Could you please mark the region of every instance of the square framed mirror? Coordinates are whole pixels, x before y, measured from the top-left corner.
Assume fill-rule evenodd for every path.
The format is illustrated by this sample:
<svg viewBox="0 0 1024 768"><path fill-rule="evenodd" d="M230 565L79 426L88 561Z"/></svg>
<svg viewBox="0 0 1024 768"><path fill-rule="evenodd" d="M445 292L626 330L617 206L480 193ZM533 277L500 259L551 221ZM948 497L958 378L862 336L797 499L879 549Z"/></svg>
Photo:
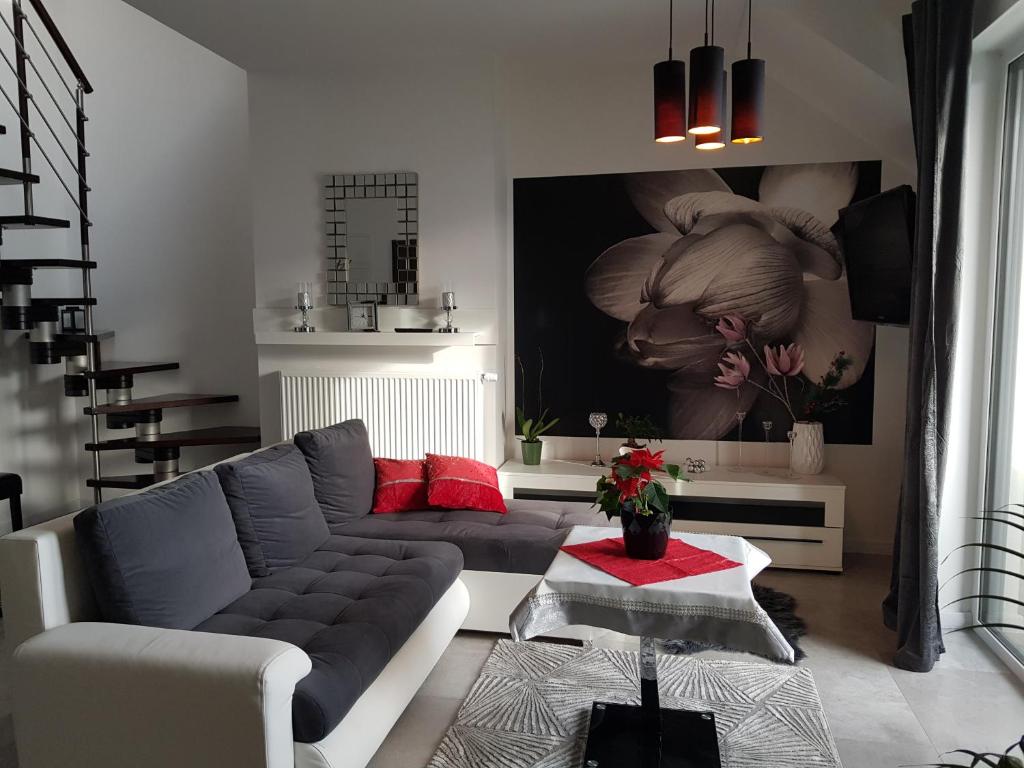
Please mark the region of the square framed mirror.
<svg viewBox="0 0 1024 768"><path fill-rule="evenodd" d="M383 173L334 174L325 176L325 219L326 231L328 304L338 306L359 302L374 301L381 305L404 306L418 304L418 175L414 172L387 172Z"/></svg>

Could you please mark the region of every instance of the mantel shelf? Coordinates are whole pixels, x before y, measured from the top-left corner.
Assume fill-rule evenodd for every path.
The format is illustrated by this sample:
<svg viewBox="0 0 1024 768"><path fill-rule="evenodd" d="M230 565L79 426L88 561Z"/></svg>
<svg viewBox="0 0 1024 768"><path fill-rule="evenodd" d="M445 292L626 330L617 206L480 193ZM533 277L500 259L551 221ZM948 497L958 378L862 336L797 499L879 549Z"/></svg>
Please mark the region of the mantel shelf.
<svg viewBox="0 0 1024 768"><path fill-rule="evenodd" d="M257 331L255 335L256 345L338 346L381 347L409 347L440 348L478 345L479 334L472 332L464 332L448 334L436 333L400 333L391 331L371 332L353 332L321 331L310 333L301 333L286 331Z"/></svg>

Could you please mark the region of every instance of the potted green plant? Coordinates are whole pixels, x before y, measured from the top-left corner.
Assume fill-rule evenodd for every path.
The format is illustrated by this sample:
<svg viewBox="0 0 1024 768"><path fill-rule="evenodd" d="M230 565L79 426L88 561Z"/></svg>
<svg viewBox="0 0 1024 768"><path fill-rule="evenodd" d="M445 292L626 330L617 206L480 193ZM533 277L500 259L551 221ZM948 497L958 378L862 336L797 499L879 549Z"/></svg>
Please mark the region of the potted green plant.
<svg viewBox="0 0 1024 768"><path fill-rule="evenodd" d="M991 768L1024 768L1024 735L1018 742L1012 745L1002 753L976 752L965 749L958 749L945 754L956 754L964 755L970 758L970 762L966 764L945 762L929 764L930 768L975 768L981 766L987 766ZM1012 754L1016 750L1021 756ZM945 758L944 754L940 757Z"/></svg>
<svg viewBox="0 0 1024 768"><path fill-rule="evenodd" d="M627 415L621 412L617 415L615 424L618 431L626 437L626 441L622 444L619 450L620 455L625 455L634 450L645 448L647 443L638 442L644 440L649 442L661 440L661 431L649 415Z"/></svg>
<svg viewBox="0 0 1024 768"><path fill-rule="evenodd" d="M610 476L602 476L597 482L596 503L610 520L616 516L620 517L627 556L635 559L656 560L664 556L670 536L672 515L668 492L660 482L652 477L653 472L660 471L677 481L691 481L682 474L679 466L665 463L662 458L663 450L653 454L646 448L639 448L613 458Z"/></svg>
<svg viewBox="0 0 1024 768"><path fill-rule="evenodd" d="M517 433L521 435L521 446L523 463L527 465L539 465L541 461L543 446L540 436L546 433L559 422L559 417L549 418L549 410L543 407L543 388L544 360L542 351L538 349L539 362L537 404L537 415L533 417L527 416L527 380L525 367L521 358L517 355L516 360L522 380L523 405L516 407Z"/></svg>
<svg viewBox="0 0 1024 768"><path fill-rule="evenodd" d="M971 574L998 574L1024 583L1024 573L1019 569L1019 563L1024 560L1024 548L1019 545L1007 546L987 541L972 541L957 546L942 559L944 565L956 552L966 549L974 549L986 552L995 557L1010 557L1012 563L1018 564L1015 568L1006 567L1002 568L983 562L977 565L960 570L947 579L942 588L959 577ZM1015 510L1024 510L1024 505L1012 503L998 509L984 510L979 514L966 517L992 527L1001 527L1017 538L1024 531L1024 513ZM1007 604L1017 611L1024 607L1024 602L1014 597L985 590L981 581L976 592L952 600L941 606L943 610L957 603L968 601L996 601L1001 604ZM953 630L958 631L990 627L1003 629L1024 630L1024 622L987 622L979 616L976 623Z"/></svg>

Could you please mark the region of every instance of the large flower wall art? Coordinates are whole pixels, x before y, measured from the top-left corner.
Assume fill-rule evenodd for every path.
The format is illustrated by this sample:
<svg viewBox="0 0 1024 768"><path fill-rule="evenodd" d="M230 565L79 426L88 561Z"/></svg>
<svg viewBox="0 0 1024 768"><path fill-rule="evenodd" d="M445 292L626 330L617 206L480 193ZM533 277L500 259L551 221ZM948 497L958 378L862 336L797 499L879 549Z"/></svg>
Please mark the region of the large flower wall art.
<svg viewBox="0 0 1024 768"><path fill-rule="evenodd" d="M784 442L793 419L822 420L829 443L871 443L874 387L874 326L851 318L842 250L831 230L842 207L880 191L880 161L854 162L521 179L514 181L515 350L527 367L543 353L545 370L542 394L534 381L517 381L516 402L543 396L543 406L561 418L555 433L566 436L592 436L587 417L593 411L651 417L668 439L736 439L738 411L746 413L744 439L766 439L761 426L770 421L767 439Z"/></svg>

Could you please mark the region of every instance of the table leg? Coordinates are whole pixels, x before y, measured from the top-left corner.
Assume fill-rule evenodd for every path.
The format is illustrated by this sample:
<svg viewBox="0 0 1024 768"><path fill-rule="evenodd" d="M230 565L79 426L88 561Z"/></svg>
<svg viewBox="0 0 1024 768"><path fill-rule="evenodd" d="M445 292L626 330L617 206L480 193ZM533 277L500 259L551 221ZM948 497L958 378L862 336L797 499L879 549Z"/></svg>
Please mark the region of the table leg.
<svg viewBox="0 0 1024 768"><path fill-rule="evenodd" d="M709 712L660 709L655 640L650 637L640 637L640 706L595 701L592 708L583 764L584 768L718 768L721 764L714 715Z"/></svg>
<svg viewBox="0 0 1024 768"><path fill-rule="evenodd" d="M658 688L656 648L654 638L645 636L641 638L640 661L640 679L641 711L643 723L643 732L642 765L646 768L658 768L661 764L662 718Z"/></svg>
<svg viewBox="0 0 1024 768"><path fill-rule="evenodd" d="M654 638L649 637L641 637L640 664L640 683L641 705L645 719L660 732L660 702L658 689L656 651Z"/></svg>

